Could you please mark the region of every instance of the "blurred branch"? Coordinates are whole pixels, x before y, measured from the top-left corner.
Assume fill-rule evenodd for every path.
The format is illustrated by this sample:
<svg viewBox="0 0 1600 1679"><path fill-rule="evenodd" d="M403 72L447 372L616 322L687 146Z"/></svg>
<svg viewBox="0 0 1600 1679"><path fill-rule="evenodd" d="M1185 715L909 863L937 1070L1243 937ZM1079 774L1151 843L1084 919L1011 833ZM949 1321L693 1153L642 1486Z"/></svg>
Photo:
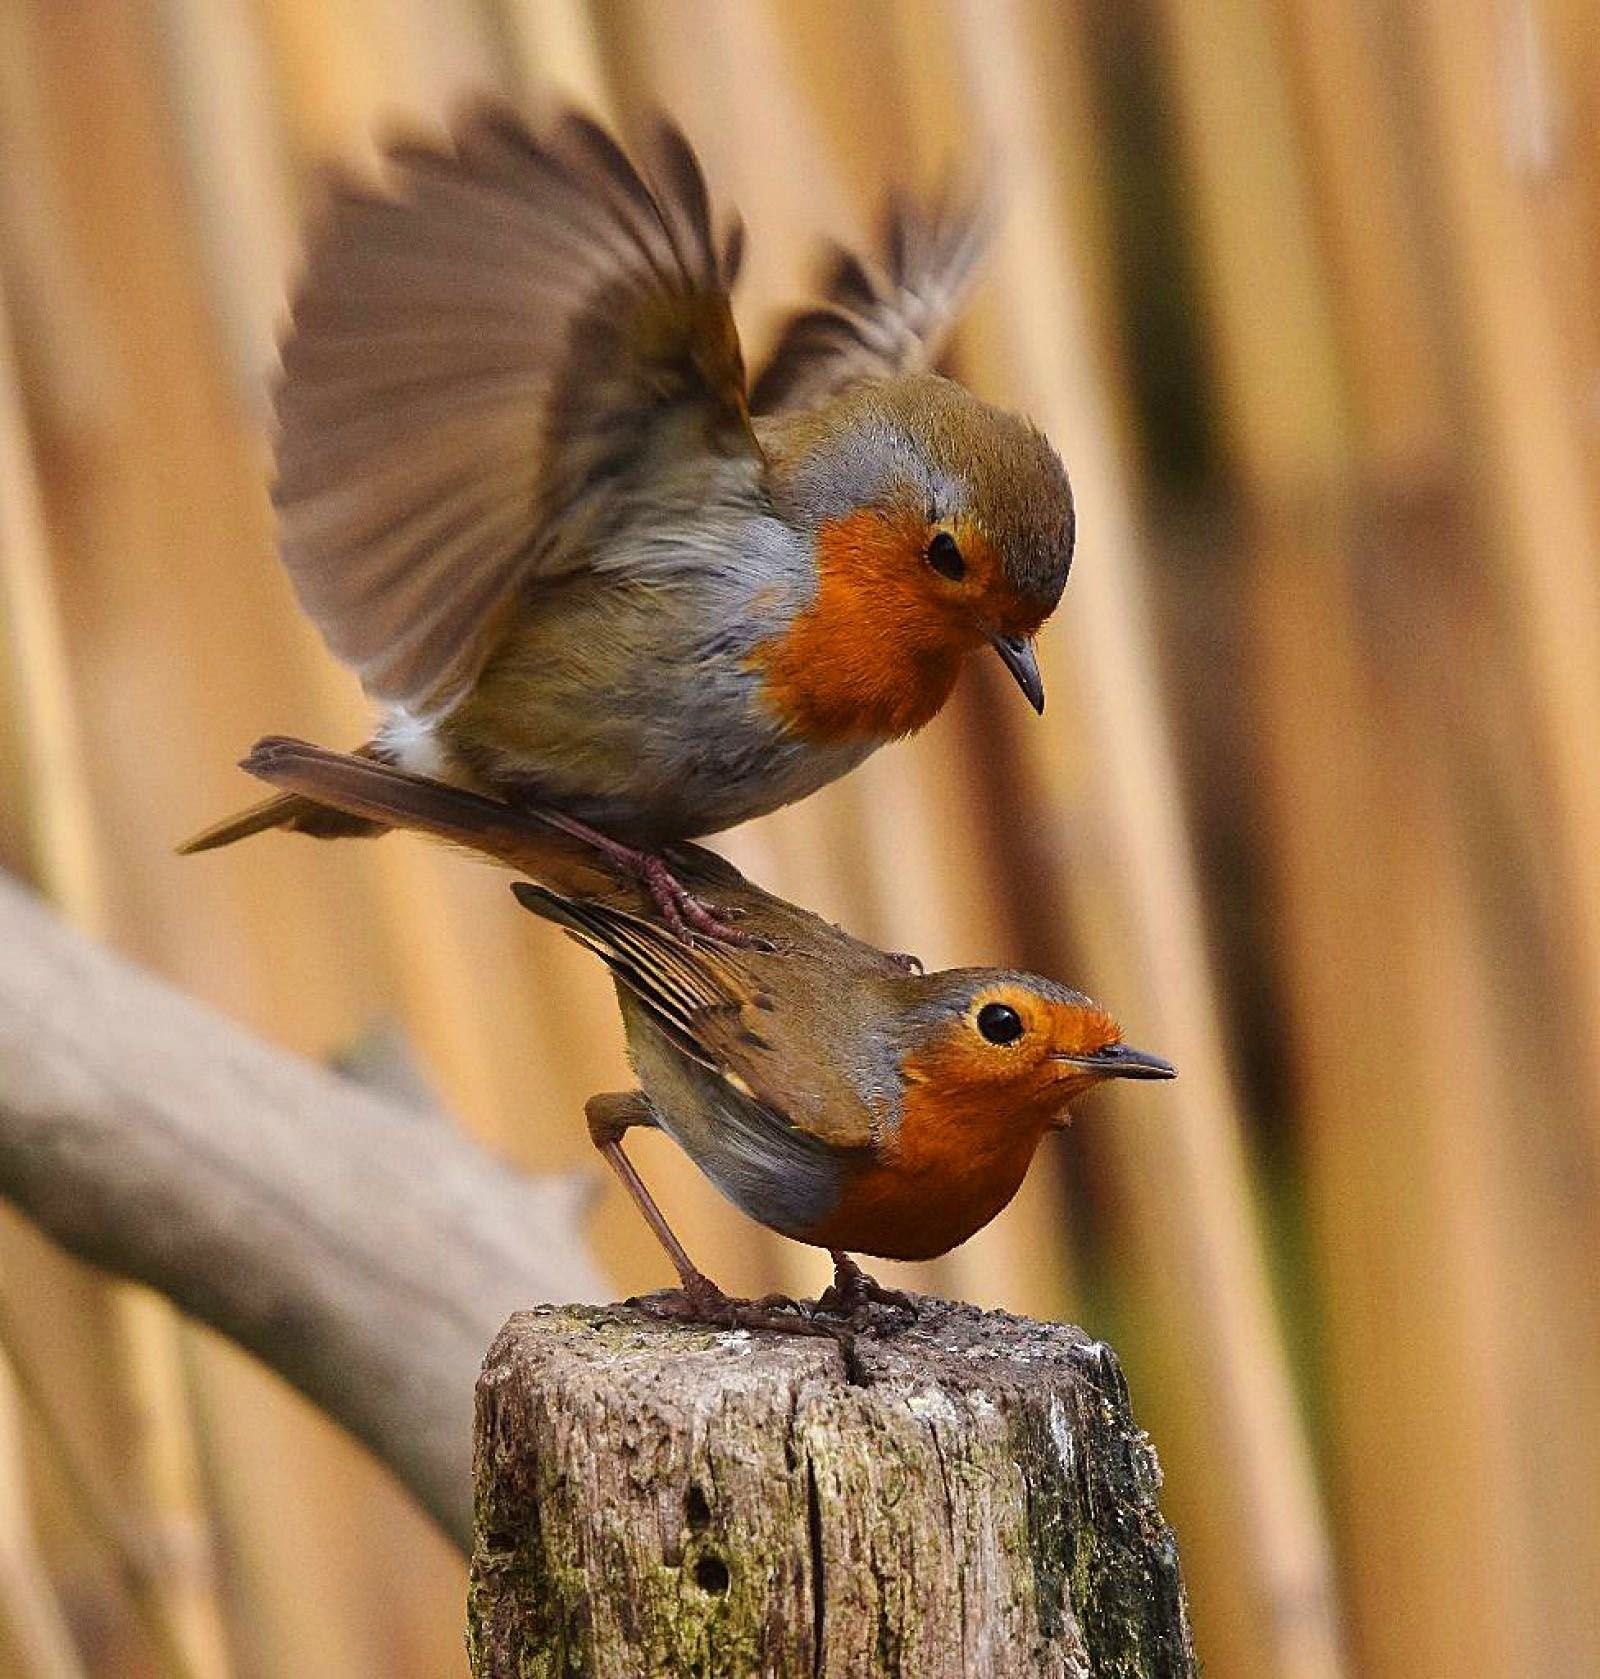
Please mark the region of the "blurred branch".
<svg viewBox="0 0 1600 1679"><path fill-rule="evenodd" d="M595 1298L604 1286L584 1256L578 1225L582 1192L576 1182L526 1180L457 1132L266 1045L69 930L21 888L0 878L0 1192L67 1249L121 1276L144 1282L255 1354L374 1451L450 1535L465 1546L470 1532L470 1420L473 1383L485 1349L511 1310L539 1301Z"/></svg>

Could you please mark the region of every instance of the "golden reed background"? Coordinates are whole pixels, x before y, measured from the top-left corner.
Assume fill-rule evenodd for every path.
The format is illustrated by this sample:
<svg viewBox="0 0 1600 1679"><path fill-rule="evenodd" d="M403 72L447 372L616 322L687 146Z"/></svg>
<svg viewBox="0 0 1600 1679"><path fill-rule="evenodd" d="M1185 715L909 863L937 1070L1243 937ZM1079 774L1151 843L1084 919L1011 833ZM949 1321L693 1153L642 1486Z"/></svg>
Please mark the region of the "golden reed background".
<svg viewBox="0 0 1600 1679"><path fill-rule="evenodd" d="M1007 1216L923 1280L981 1301L1076 1318L1117 1342L1164 1464L1208 1671L1218 1679L1573 1679L1600 1671L1600 596L1597 499L1600 33L1586 0L7 0L0 4L0 854L89 928L279 1041L324 1056L393 1019L460 1120L534 1169L588 1168L579 1101L624 1071L608 993L595 964L514 909L500 877L404 840L326 848L279 838L185 862L171 844L250 792L230 764L265 729L353 743L364 708L298 617L272 556L263 401L298 215L317 158L370 155L374 129L492 83L541 109L563 94L618 119L660 103L678 114L752 234L741 312L752 339L804 288L821 231L860 233L884 184L982 158L1003 178L1010 215L959 357L980 392L1032 411L1069 462L1080 501L1080 562L1043 650L1052 706L1042 725L985 670L925 738L728 846L762 881L932 962L1022 959L1084 985L1183 1070L1177 1086L1091 1103ZM357 1451L238 1354L56 1256L9 1216L0 1227L6 1378L0 1385L0 1671L32 1675L429 1675L461 1672L461 1565ZM663 1145L642 1158L693 1249L730 1287L813 1286L815 1257L742 1223ZM650 1238L607 1190L593 1241L620 1290L666 1281ZM63 1436L85 1461L118 1542L63 1477ZM54 1434L25 1397L47 1392Z"/></svg>

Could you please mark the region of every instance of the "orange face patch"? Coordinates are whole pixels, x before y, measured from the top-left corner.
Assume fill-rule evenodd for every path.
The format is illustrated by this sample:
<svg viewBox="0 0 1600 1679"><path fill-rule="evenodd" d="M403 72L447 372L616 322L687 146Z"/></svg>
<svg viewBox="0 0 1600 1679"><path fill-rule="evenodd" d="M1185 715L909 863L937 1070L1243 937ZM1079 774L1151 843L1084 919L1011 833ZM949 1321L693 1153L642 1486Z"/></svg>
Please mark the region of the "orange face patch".
<svg viewBox="0 0 1600 1679"><path fill-rule="evenodd" d="M818 587L816 598L783 632L757 645L751 661L765 675L767 700L787 727L808 738L829 743L862 738L896 738L922 727L940 710L954 685L962 657L979 639L970 617L941 595L923 561L929 528L921 517L862 510L824 526L817 537Z"/></svg>
<svg viewBox="0 0 1600 1679"><path fill-rule="evenodd" d="M1045 1133L1066 1123L1067 1102L1099 1081L1094 1074L1076 1070L1059 1056L1089 1054L1121 1038L1117 1024L1099 1008L1040 998L1017 985L999 985L978 995L968 1018L956 1021L905 1056L900 1067L907 1083L903 1115L893 1143L851 1166L838 1201L825 1220L800 1235L825 1246L895 1258L930 1258L947 1251L990 1221L1014 1196ZM1024 1034L1008 1042L986 1041L975 1024L986 1002L1012 1007L1023 1023Z"/></svg>

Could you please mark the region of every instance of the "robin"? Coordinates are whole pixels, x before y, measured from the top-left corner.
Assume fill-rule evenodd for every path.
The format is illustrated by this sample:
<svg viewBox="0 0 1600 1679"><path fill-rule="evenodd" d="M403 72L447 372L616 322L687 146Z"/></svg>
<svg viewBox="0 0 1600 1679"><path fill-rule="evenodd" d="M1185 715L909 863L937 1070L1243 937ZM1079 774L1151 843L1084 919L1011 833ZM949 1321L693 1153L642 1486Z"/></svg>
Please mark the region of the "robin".
<svg viewBox="0 0 1600 1679"><path fill-rule="evenodd" d="M1059 601L1074 549L1074 506L1062 464L1039 431L931 370L982 250L982 217L973 207L891 208L881 266L837 251L824 304L794 318L749 386L729 302L743 243L737 224L718 237L698 160L675 126L660 124L643 173L594 122L569 114L542 137L502 106L468 112L447 146L409 141L388 148L389 191L338 180L295 301L278 396L277 504L283 559L303 606L385 712L368 755L565 815L645 881L674 931L731 932L666 866L664 846L719 831L808 795L940 711L970 650L993 648L1037 711L1045 699L1031 639ZM198 852L274 826L330 836L382 830L285 795L212 827L183 848Z"/></svg>
<svg viewBox="0 0 1600 1679"><path fill-rule="evenodd" d="M1108 1079L1171 1079L1172 1065L1126 1044L1116 1021L1082 994L1037 975L973 967L925 974L752 884L724 861L692 846L680 853L687 881L711 888L762 940L763 949L686 945L631 879L532 813L381 764L284 740L266 740L243 766L275 787L354 816L417 829L496 857L542 882L512 886L521 904L563 929L607 963L617 989L639 1090L593 1097L586 1109L591 1136L632 1196L678 1270L683 1309L698 1318L794 1329L795 1318L727 1297L691 1262L622 1149L625 1132L641 1125L667 1132L729 1201L766 1227L830 1251L836 1270L829 1301L848 1313L879 1291L848 1255L931 1259L962 1243L1012 1200L1044 1135L1067 1125L1071 1103Z"/></svg>

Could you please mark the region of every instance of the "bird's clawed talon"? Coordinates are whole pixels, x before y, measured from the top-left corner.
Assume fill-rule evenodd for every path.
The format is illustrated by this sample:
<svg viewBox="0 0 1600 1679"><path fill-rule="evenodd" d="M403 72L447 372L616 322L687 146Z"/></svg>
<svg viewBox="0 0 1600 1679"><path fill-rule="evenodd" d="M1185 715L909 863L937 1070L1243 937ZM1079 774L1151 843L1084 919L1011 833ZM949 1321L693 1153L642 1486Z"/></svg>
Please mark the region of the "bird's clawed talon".
<svg viewBox="0 0 1600 1679"><path fill-rule="evenodd" d="M740 930L731 923L745 912L741 909L720 910L697 896L677 878L665 855L618 840L573 816L534 804L530 807L541 821L593 848L610 861L614 868L639 880L665 924L683 942L692 943L695 936L738 948L771 949L770 941Z"/></svg>
<svg viewBox="0 0 1600 1679"><path fill-rule="evenodd" d="M648 1309L678 1320L735 1328L767 1330L778 1333L826 1336L834 1334L828 1326L816 1324L804 1304L782 1295L769 1295L757 1300L729 1296L702 1274L697 1274L678 1289L647 1296L640 1303Z"/></svg>
<svg viewBox="0 0 1600 1679"><path fill-rule="evenodd" d="M679 881L662 858L651 853L640 853L636 871L663 919L680 939L691 943L694 935L737 948L768 949L769 942L755 935L745 933L731 923L743 912L734 909L720 910L700 899Z"/></svg>
<svg viewBox="0 0 1600 1679"><path fill-rule="evenodd" d="M915 1296L880 1285L845 1254L834 1252L835 1280L814 1303L774 1293L753 1300L730 1296L697 1269L683 1269L687 1256L679 1260L682 1286L629 1302L676 1321L706 1324L725 1328L830 1338L838 1345L848 1384L866 1386L872 1379L861 1359L857 1339L859 1332L877 1333L884 1325L872 1322L874 1304L915 1317L920 1308Z"/></svg>
<svg viewBox="0 0 1600 1679"><path fill-rule="evenodd" d="M731 1329L743 1329L832 1339L838 1346L848 1384L865 1386L869 1379L860 1361L853 1329L845 1323L820 1321L813 1306L777 1293L753 1300L729 1296L702 1274L697 1273L680 1288L648 1296L632 1303L678 1321L709 1324Z"/></svg>
<svg viewBox="0 0 1600 1679"><path fill-rule="evenodd" d="M864 1317L872 1304L880 1304L915 1316L920 1308L915 1296L881 1285L844 1254L834 1253L835 1274L833 1282L816 1303L815 1312L854 1321Z"/></svg>

